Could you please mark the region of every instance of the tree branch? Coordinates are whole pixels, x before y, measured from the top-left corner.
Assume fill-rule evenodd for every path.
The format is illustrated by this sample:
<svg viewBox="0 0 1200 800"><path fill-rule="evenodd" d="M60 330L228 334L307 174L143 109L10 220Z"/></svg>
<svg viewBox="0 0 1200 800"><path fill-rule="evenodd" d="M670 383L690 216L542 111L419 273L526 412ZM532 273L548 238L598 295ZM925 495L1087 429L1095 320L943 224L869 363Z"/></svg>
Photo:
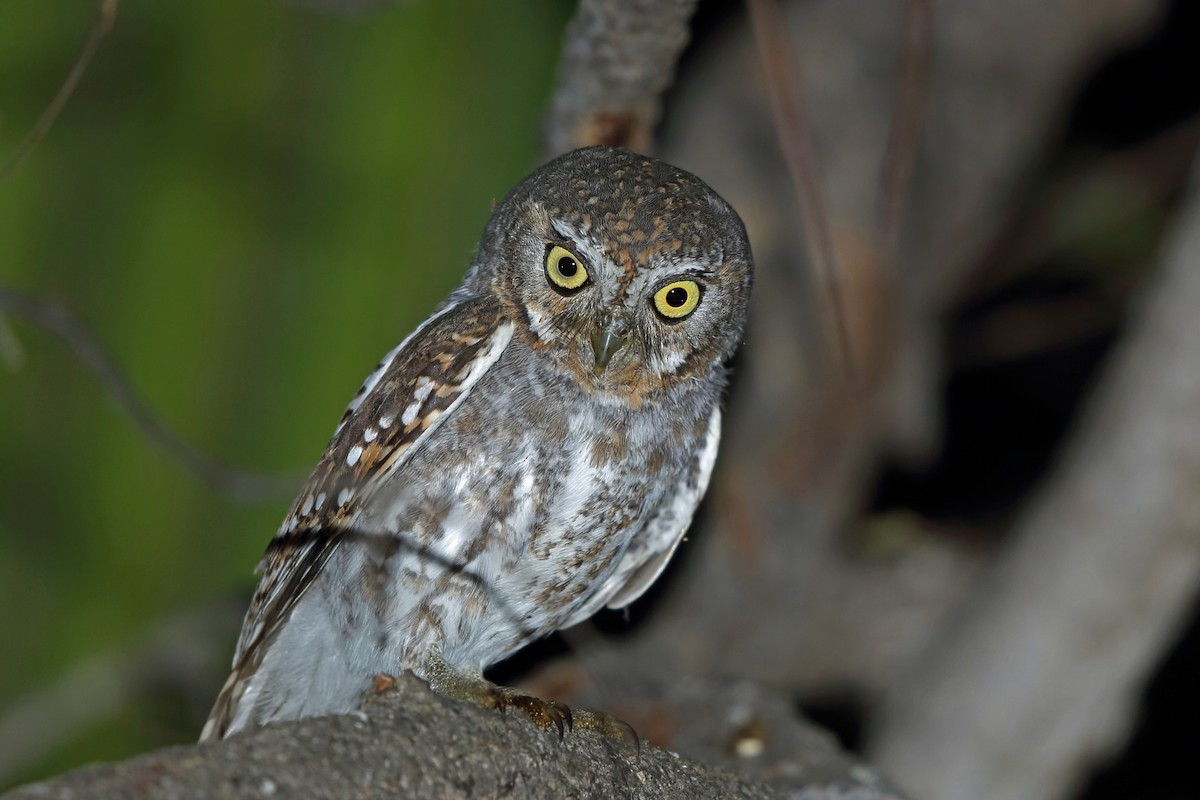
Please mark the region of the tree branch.
<svg viewBox="0 0 1200 800"><path fill-rule="evenodd" d="M546 158L580 147L597 144L617 145L643 152L648 150L654 125L658 121L660 95L672 83L678 58L689 39L688 23L699 0L582 0L568 28L559 65L558 83L545 124Z"/></svg>
<svg viewBox="0 0 1200 800"><path fill-rule="evenodd" d="M645 744L641 749L591 732L571 732L560 742L555 734L535 728L521 713L503 714L437 696L416 678L402 677L387 694L368 698L358 714L310 719L274 726L223 741L164 749L120 764L88 766L5 795L3 800L141 798L208 798L236 800L272 796L361 800L403 797L518 797L532 800L573 797L604 798L742 798L746 800L769 800L788 796L808 800L900 800L873 780L837 779L828 768L830 744L818 733L810 770L803 761L776 786L734 770L695 762Z"/></svg>
<svg viewBox="0 0 1200 800"><path fill-rule="evenodd" d="M246 502L263 502L291 496L304 477L300 474L291 475L254 472L233 468L184 440L169 428L140 396L125 373L92 332L68 307L52 299L0 286L0 313L19 316L63 341L77 360L95 376L108 396L147 440L180 466L210 487Z"/></svg>
<svg viewBox="0 0 1200 800"><path fill-rule="evenodd" d="M115 21L119 0L99 0L98 6L69 72L59 89L33 127L11 155L0 166L0 184L9 177L44 138L62 111L84 74L103 38L110 32Z"/></svg>
<svg viewBox="0 0 1200 800"><path fill-rule="evenodd" d="M1057 473L1014 531L1014 543L989 571L973 601L936 648L893 693L893 705L876 744L882 762L907 788L929 800L982 797L998 800L1054 800L1075 787L1093 761L1124 743L1146 674L1179 630L1200 582L1200 317L1200 162L1196 162L1190 207L1181 215L1177 237L1139 316L1113 359L1086 421Z"/></svg>
<svg viewBox="0 0 1200 800"><path fill-rule="evenodd" d="M810 127L800 89L800 73L778 0L747 0L747 6L757 49L762 63L777 139L790 176L804 233L804 242L809 258L809 267L823 300L819 305L827 332L825 346L832 346L843 375L852 388L857 382L858 377L847 329L842 287L843 276L832 240L826 199Z"/></svg>

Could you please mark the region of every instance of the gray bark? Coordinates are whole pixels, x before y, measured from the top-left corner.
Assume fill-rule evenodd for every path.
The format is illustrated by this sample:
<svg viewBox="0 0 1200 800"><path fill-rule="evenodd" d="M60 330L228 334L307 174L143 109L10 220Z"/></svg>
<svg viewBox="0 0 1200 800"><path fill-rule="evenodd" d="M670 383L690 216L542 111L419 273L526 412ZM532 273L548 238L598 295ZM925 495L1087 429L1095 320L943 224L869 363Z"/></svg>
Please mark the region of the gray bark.
<svg viewBox="0 0 1200 800"><path fill-rule="evenodd" d="M127 798L244 800L274 796L362 800L404 797L553 799L572 798L744 798L748 800L776 800L787 797L809 800L900 800L867 771L853 766L823 737L795 720L782 722L778 709L772 712L770 734L781 749L802 740L813 757L793 761L775 778L774 785L748 773L690 760L646 744L638 750L631 741L615 741L595 732L568 732L561 742L555 733L538 729L518 711L505 716L485 708L452 701L430 692L422 681L405 676L387 693L367 698L359 714L294 721L217 742L161 750L118 764L88 766L4 795L4 800L123 800ZM738 708L755 713L755 696L743 691Z"/></svg>

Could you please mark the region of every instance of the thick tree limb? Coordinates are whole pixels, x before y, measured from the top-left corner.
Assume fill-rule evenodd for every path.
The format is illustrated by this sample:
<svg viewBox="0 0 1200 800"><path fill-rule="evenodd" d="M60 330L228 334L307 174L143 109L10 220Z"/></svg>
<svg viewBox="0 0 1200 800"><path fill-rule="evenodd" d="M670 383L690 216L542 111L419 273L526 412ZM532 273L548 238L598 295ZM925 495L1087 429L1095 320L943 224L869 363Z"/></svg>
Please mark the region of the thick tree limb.
<svg viewBox="0 0 1200 800"><path fill-rule="evenodd" d="M972 603L928 660L895 690L893 706L877 742L881 763L918 796L932 800L984 797L994 800L1053 800L1074 787L1094 762L1124 743L1145 675L1177 633L1200 583L1200 313L1200 168L1196 169L1191 199L1160 275L1112 363L1084 425L1062 465L1014 532L1015 542L993 566Z"/></svg>
<svg viewBox="0 0 1200 800"><path fill-rule="evenodd" d="M406 676L387 694L367 699L360 714L303 720L204 745L169 748L119 764L90 766L5 795L3 800L157 798L164 800L259 798L273 796L360 800L404 797L471 798L669 798L771 800L788 796L808 800L898 800L898 796L866 780L830 773L832 747L821 735L803 730L813 760L807 775L784 775L775 786L723 767L702 764L647 745L637 751L631 742L616 742L592 732L571 732L560 742L555 734L535 728L519 711L508 715L435 696L420 680ZM797 723L789 730L774 728L781 741L795 741Z"/></svg>

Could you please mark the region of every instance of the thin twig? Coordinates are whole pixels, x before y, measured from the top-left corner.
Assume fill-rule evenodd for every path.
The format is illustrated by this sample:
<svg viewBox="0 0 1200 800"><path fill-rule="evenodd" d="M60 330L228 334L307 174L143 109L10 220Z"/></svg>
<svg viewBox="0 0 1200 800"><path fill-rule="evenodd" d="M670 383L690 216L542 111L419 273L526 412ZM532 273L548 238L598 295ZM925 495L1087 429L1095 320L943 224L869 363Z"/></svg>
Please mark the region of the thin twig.
<svg viewBox="0 0 1200 800"><path fill-rule="evenodd" d="M111 30L114 22L119 0L100 0L99 5L69 72L56 94L25 138L0 168L0 183L8 178L43 139L61 112L85 72L101 41Z"/></svg>
<svg viewBox="0 0 1200 800"><path fill-rule="evenodd" d="M166 427L137 393L117 363L105 350L91 331L65 306L51 299L7 288L0 288L0 311L20 316L60 338L83 365L96 376L105 391L147 439L186 470L214 489L248 502L264 502L291 497L301 479L299 475L277 475L239 470L229 466L184 441Z"/></svg>
<svg viewBox="0 0 1200 800"><path fill-rule="evenodd" d="M898 259L897 246L924 120L928 96L928 84L932 50L933 0L906 0L904 36L897 90L897 99L881 172L880 258L889 269L895 269Z"/></svg>
<svg viewBox="0 0 1200 800"><path fill-rule="evenodd" d="M786 33L787 29L777 0L746 0L755 39L765 75L776 131L796 195L811 261L827 307L825 318L850 385L856 385L855 370L838 270L810 127L806 117L798 83L799 68Z"/></svg>

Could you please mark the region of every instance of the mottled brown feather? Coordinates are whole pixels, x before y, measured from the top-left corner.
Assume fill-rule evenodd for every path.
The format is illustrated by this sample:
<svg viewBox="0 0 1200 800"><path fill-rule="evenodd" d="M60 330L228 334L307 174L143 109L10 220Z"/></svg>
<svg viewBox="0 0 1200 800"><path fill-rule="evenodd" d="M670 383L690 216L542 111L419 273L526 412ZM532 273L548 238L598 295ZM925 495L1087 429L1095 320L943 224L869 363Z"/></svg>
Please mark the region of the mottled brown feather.
<svg viewBox="0 0 1200 800"><path fill-rule="evenodd" d="M235 656L233 673L222 690L202 738L223 736L241 690L242 678L255 672L269 641L346 535L347 524L378 483L404 461L436 422L483 374L471 368L489 351L493 361L498 354L491 351L506 330L499 303L489 298L472 298L451 306L420 328L400 346L373 387L368 380L344 416L328 446L259 563L257 571L263 575L247 613ZM417 407L407 424L404 420L405 410L415 403ZM357 446L361 452L351 465L350 453ZM418 388L428 385L423 399L417 400ZM364 437L369 428L376 433L370 442ZM339 502L343 490L352 492Z"/></svg>

